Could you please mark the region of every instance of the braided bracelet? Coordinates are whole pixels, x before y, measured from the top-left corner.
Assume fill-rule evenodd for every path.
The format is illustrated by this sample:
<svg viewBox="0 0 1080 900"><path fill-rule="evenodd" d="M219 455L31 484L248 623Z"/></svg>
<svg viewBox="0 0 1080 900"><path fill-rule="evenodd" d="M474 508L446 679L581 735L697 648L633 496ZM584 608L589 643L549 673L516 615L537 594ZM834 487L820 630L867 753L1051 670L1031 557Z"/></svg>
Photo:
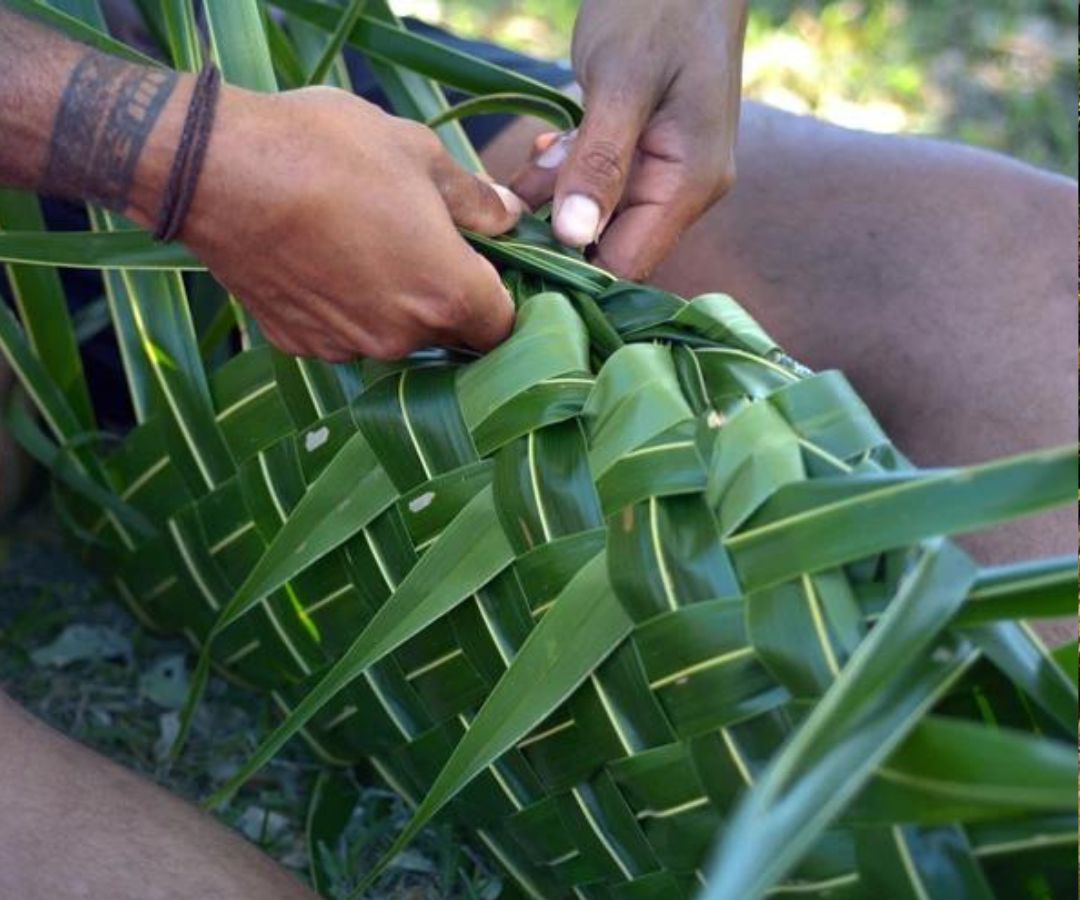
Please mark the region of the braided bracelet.
<svg viewBox="0 0 1080 900"><path fill-rule="evenodd" d="M199 73L190 101L181 136L157 218L153 236L156 240L165 242L174 240L180 232L192 202L207 150L221 84L220 72L212 62L208 62Z"/></svg>

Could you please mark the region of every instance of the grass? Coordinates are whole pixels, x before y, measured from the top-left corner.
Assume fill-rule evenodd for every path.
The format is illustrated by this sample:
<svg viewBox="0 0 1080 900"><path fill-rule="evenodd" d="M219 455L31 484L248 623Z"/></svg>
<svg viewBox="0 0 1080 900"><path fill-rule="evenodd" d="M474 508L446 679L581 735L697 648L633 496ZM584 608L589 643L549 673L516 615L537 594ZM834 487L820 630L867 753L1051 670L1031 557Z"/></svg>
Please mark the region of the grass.
<svg viewBox="0 0 1080 900"><path fill-rule="evenodd" d="M1077 155L1072 106L1077 86L1072 57L1077 8L1060 0L862 0L800 2L761 0L754 3L747 61L747 92L756 98L858 127L941 135L997 149L1075 176ZM275 715L266 700L215 679L181 762L169 767L163 754L175 727L190 658L186 643L148 635L64 547L55 521L42 504L18 521L18 532L0 533L0 684L39 716L78 740L184 796L201 798L228 779ZM298 745L274 761L222 816L286 865L303 875L307 861L302 832L305 799L318 766ZM397 6L467 33L500 41L553 58L566 57L577 0L403 0ZM398 862L378 888L382 897L496 897L500 883L446 828L434 828ZM403 804L359 771L362 799L337 862L346 880L372 862L408 816ZM61 664L65 649L78 657Z"/></svg>
<svg viewBox="0 0 1080 900"><path fill-rule="evenodd" d="M178 726L178 712L186 692L190 646L184 641L149 634L70 552L44 502L18 520L18 536L0 532L0 688L62 732L182 796L197 802L225 782L251 753L276 715L267 697L237 687L221 679L213 679L182 758L171 766L166 753ZM308 857L304 834L307 798L320 767L303 745L296 743L276 758L220 816L306 881ZM500 880L444 826L436 826L398 860L379 885L377 896L429 900L455 897L489 899L498 895ZM340 894L374 863L407 821L410 811L394 794L376 785L371 772L354 772L362 797L333 867L342 873Z"/></svg>

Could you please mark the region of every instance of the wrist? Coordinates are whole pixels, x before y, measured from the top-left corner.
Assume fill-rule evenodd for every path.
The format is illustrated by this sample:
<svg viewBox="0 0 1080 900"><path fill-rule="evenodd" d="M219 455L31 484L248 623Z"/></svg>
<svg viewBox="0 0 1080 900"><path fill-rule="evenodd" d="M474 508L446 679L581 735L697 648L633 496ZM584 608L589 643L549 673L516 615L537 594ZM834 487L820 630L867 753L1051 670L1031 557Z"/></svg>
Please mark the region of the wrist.
<svg viewBox="0 0 1080 900"><path fill-rule="evenodd" d="M221 228L223 223L227 233L236 226L235 218L216 215L219 208L226 207L229 183L237 179L237 158L250 160L251 154L245 152L258 127L260 101L266 96L214 82L216 76L205 71L198 76L185 76L175 103L165 114L140 163L137 186L132 191L126 213L132 220L149 230L164 228L165 240L181 239L190 244L204 236L212 242L222 240ZM162 223L161 215L167 215L174 224Z"/></svg>
<svg viewBox="0 0 1080 900"><path fill-rule="evenodd" d="M143 228L152 229L160 209L172 167L180 142L195 83L195 76L188 74L179 75L175 89L148 138L139 159L124 215Z"/></svg>

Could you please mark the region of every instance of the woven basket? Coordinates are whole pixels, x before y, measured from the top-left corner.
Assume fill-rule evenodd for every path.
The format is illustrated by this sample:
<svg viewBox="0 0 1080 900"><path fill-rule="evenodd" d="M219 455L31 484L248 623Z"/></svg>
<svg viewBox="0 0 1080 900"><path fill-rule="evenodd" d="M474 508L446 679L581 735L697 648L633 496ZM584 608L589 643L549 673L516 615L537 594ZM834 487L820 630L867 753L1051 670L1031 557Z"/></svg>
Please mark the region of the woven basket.
<svg viewBox="0 0 1080 900"><path fill-rule="evenodd" d="M224 674L273 695L286 717L245 769L212 800L222 801L296 733L331 766L368 762L419 810L395 849L440 810L462 823L531 897L748 899L760 896L1007 900L1076 897L1075 659L1051 656L1021 620L1067 610L1076 600L1075 560L980 571L945 535L975 530L1076 499L1075 447L960 471L917 471L900 455L840 373L811 373L790 360L729 296L684 299L615 280L556 248L542 223L530 220L509 240L470 239L501 268L520 308L513 338L483 360L429 352L399 364L330 365L287 357L258 341L216 368L203 362L180 269L198 267L180 248L158 248L111 216L92 210L93 235L45 235L32 199L0 196L0 255L20 289L22 325L0 306L0 346L44 416L48 437L16 406L12 429L54 473L58 509L146 626L184 634L202 651L197 687L213 662ZM25 265L101 267L140 424L113 447L96 436L61 287L53 272ZM446 102L404 65L476 93L532 91L557 112L566 98L404 35L381 0L347 37L374 55L416 118ZM261 90L274 87L270 50L250 37L267 25L255 0L207 0L208 21L227 78ZM197 69L200 54L190 4L187 29L169 30L177 64ZM330 6L294 0L278 4L329 32L343 20ZM119 53L106 36L52 13L56 23Z"/></svg>
<svg viewBox="0 0 1080 900"><path fill-rule="evenodd" d="M915 884L944 865L1003 897L1025 896L1010 875L1032 832L1074 830L1071 818L983 825L978 784L947 785L949 772L926 748L958 737L974 752L1001 724L1031 732L1063 726L1037 707L1002 700L1002 683L1024 652L1056 683L1056 712L1070 709L1070 687L1020 625L954 627L949 623L994 590L957 549L921 533L928 527L962 528L987 514L979 498L1009 474L1008 467L920 476L901 458L840 373L811 374L790 361L728 296L709 295L688 303L657 291L616 284L587 297L545 290L525 297L513 338L484 360L465 363L437 355L394 366L364 363L338 371L261 348L238 354L208 379L208 404L182 420L156 417L137 428L102 462L123 500L159 527L155 537L138 539L112 515L100 515L91 531L106 546L119 591L148 625L207 642L220 669L293 711L346 653L301 732L322 759L341 766L366 760L401 794L420 803L514 658L532 655L504 694L530 711L449 806L533 897L692 897L710 849L742 796L798 734L823 780L811 793L840 820L802 847L784 883L801 896L886 898L899 871ZM1035 477L1004 492L1038 505L1058 487L1070 460L1048 457ZM899 827L893 817L906 808L914 820L945 819L938 827ZM927 504L956 503L953 515L924 516ZM979 698L994 697L998 721L988 722ZM834 761L812 757L816 741Z"/></svg>

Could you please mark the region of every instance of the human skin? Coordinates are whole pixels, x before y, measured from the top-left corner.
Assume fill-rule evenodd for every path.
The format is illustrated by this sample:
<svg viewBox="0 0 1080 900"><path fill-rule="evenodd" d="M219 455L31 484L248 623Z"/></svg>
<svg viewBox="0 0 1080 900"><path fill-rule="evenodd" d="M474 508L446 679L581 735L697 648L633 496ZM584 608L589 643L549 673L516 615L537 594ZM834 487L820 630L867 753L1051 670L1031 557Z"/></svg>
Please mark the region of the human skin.
<svg viewBox="0 0 1080 900"><path fill-rule="evenodd" d="M315 895L248 842L196 808L45 726L0 694L0 897L27 900L65 900L79 898L119 900L189 900L208 897L217 900L314 900Z"/></svg>
<svg viewBox="0 0 1080 900"><path fill-rule="evenodd" d="M511 188L534 207L552 200L554 233L565 243L579 248L595 243L592 261L626 279L646 279L671 252L684 232L730 190L735 180L735 149L740 115L742 59L747 17L747 0L677 0L584 0L575 27L572 50L573 67L584 99L585 117L575 135L540 134L535 138L533 159L513 176Z"/></svg>
<svg viewBox="0 0 1080 900"><path fill-rule="evenodd" d="M493 266L466 244L458 227L494 236L513 227L523 207L513 193L472 176L455 163L430 129L392 116L344 91L319 87L272 96L225 85L222 91L205 161L180 238L247 307L272 342L289 353L343 362L358 355L395 360L423 346L448 345L487 351L510 334L514 307ZM13 13L0 4L0 184L76 200L88 200L125 213L139 225L150 226L156 219L194 85L194 77L126 63L88 49Z"/></svg>

